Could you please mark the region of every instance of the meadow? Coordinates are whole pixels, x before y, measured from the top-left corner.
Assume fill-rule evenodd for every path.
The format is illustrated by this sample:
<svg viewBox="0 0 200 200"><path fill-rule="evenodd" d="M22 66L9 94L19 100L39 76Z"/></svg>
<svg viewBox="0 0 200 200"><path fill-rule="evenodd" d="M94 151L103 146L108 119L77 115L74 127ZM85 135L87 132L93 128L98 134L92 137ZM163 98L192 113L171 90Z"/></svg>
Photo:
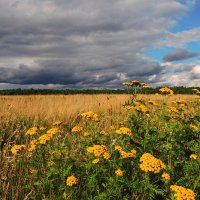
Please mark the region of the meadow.
<svg viewBox="0 0 200 200"><path fill-rule="evenodd" d="M47 200L60 200L64 199L73 200L79 199L88 200L127 200L132 199L136 200L161 199L165 200L176 199L200 199L200 146L199 142L200 124L200 101L198 95L176 95L163 91L156 95L136 95L135 91L130 95L56 95L0 96L0 172L0 199L7 200L36 200L40 199Z"/></svg>

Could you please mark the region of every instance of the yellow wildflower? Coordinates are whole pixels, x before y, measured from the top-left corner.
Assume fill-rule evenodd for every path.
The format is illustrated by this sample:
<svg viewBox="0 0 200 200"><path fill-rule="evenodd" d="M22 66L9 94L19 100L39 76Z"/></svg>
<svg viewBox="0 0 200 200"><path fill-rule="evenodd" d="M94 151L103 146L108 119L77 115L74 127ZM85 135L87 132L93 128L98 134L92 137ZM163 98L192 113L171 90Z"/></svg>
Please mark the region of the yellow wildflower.
<svg viewBox="0 0 200 200"><path fill-rule="evenodd" d="M52 136L60 132L58 128L52 128L48 130L47 133L48 135Z"/></svg>
<svg viewBox="0 0 200 200"><path fill-rule="evenodd" d="M123 174L124 174L122 170L119 169L115 171L115 174L118 176L123 176Z"/></svg>
<svg viewBox="0 0 200 200"><path fill-rule="evenodd" d="M84 118L88 120L99 121L99 118L97 114L91 111L87 111L89 112L85 112L81 114L82 118Z"/></svg>
<svg viewBox="0 0 200 200"><path fill-rule="evenodd" d="M170 181L170 175L167 173L163 173L162 176L162 178L166 180L166 181Z"/></svg>
<svg viewBox="0 0 200 200"><path fill-rule="evenodd" d="M108 160L109 158L110 160L111 155L107 152L106 151L103 155L104 159Z"/></svg>
<svg viewBox="0 0 200 200"><path fill-rule="evenodd" d="M169 95L173 95L175 93L169 88L165 87L158 90L163 94Z"/></svg>
<svg viewBox="0 0 200 200"><path fill-rule="evenodd" d="M190 157L192 159L197 159L199 157L195 154L191 154Z"/></svg>
<svg viewBox="0 0 200 200"><path fill-rule="evenodd" d="M179 113L179 110L175 107L172 106L170 107L169 108L170 111L175 113Z"/></svg>
<svg viewBox="0 0 200 200"><path fill-rule="evenodd" d="M46 141L49 141L51 139L51 135L47 134L45 134L41 136L38 138L39 143L42 144L46 144Z"/></svg>
<svg viewBox="0 0 200 200"><path fill-rule="evenodd" d="M115 146L115 150L121 151L122 149L122 147L120 146Z"/></svg>
<svg viewBox="0 0 200 200"><path fill-rule="evenodd" d="M146 89L151 87L147 84L142 82L143 83L140 83L142 87Z"/></svg>
<svg viewBox="0 0 200 200"><path fill-rule="evenodd" d="M101 159L94 159L92 162L93 164L97 164L100 160Z"/></svg>
<svg viewBox="0 0 200 200"><path fill-rule="evenodd" d="M26 133L26 135L30 135L31 136L37 133L38 129L37 127L33 127L29 129L28 129Z"/></svg>
<svg viewBox="0 0 200 200"><path fill-rule="evenodd" d="M131 86L141 86L141 83L137 80L132 80L131 82Z"/></svg>
<svg viewBox="0 0 200 200"><path fill-rule="evenodd" d="M192 124L190 124L190 128L194 130L192 131L198 131L198 127L196 125Z"/></svg>
<svg viewBox="0 0 200 200"><path fill-rule="evenodd" d="M131 136L132 134L131 130L129 128L125 127L120 127L117 131L116 129L116 133L119 134L127 135Z"/></svg>
<svg viewBox="0 0 200 200"><path fill-rule="evenodd" d="M106 151L107 153L107 149L105 145L94 145L91 147L87 147L87 149L86 149L88 153L93 153L94 155L94 156L98 157L102 156Z"/></svg>
<svg viewBox="0 0 200 200"><path fill-rule="evenodd" d="M47 129L46 128L42 126L43 127L38 128L42 131Z"/></svg>
<svg viewBox="0 0 200 200"><path fill-rule="evenodd" d="M77 184L78 183L78 179L74 176L71 176L67 178L66 183L68 186L72 186Z"/></svg>
<svg viewBox="0 0 200 200"><path fill-rule="evenodd" d="M25 148L25 145L14 145L11 149L12 154L14 155L19 151L24 148Z"/></svg>
<svg viewBox="0 0 200 200"><path fill-rule="evenodd" d="M52 125L55 126L59 125L64 121L58 120L55 121L55 123L54 121Z"/></svg>
<svg viewBox="0 0 200 200"><path fill-rule="evenodd" d="M81 126L76 126L72 128L72 132L77 133L81 132L83 129L83 127Z"/></svg>
<svg viewBox="0 0 200 200"><path fill-rule="evenodd" d="M138 111L146 114L149 113L149 112L146 106L141 104L142 105L136 106L136 110Z"/></svg>
<svg viewBox="0 0 200 200"><path fill-rule="evenodd" d="M172 185L171 187L170 185L170 189L175 193L174 196L176 199L177 200L183 199L188 200L195 200L195 193L190 189L185 188L181 186L176 185Z"/></svg>
<svg viewBox="0 0 200 200"><path fill-rule="evenodd" d="M140 165L140 169L143 171L147 172L149 171L155 173L159 173L161 169L165 169L166 167L164 163L159 159L155 158L154 156L149 153L144 153L140 159L141 164Z"/></svg>
<svg viewBox="0 0 200 200"><path fill-rule="evenodd" d="M122 158L130 158L135 156L137 152L135 149L133 149L129 152L124 151L122 148L123 147L117 146L115 146L115 150L119 151L120 154Z"/></svg>

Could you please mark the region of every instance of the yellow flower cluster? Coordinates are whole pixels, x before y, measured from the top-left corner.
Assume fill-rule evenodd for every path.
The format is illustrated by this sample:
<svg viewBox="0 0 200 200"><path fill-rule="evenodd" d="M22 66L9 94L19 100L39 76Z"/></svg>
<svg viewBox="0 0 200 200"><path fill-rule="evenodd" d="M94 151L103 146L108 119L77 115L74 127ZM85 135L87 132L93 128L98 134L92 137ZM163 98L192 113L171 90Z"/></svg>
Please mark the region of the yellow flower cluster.
<svg viewBox="0 0 200 200"><path fill-rule="evenodd" d="M179 111L176 107L172 106L171 105L168 109L172 112L175 113L179 113Z"/></svg>
<svg viewBox="0 0 200 200"><path fill-rule="evenodd" d="M184 100L176 100L175 103L179 105L184 106L186 105L186 101Z"/></svg>
<svg viewBox="0 0 200 200"><path fill-rule="evenodd" d="M199 156L195 154L191 154L190 157L192 159L197 159L198 157Z"/></svg>
<svg viewBox="0 0 200 200"><path fill-rule="evenodd" d="M43 131L47 129L45 127L41 127L40 126L39 130Z"/></svg>
<svg viewBox="0 0 200 200"><path fill-rule="evenodd" d="M106 151L103 155L104 159L108 160L109 158L110 160L111 155L107 152Z"/></svg>
<svg viewBox="0 0 200 200"><path fill-rule="evenodd" d="M138 111L146 114L149 113L148 109L145 105L141 104L142 105L136 106L136 110Z"/></svg>
<svg viewBox="0 0 200 200"><path fill-rule="evenodd" d="M151 87L147 84L142 82L140 84L143 88L147 89Z"/></svg>
<svg viewBox="0 0 200 200"><path fill-rule="evenodd" d="M117 131L116 129L116 133L119 134L127 135L131 136L132 134L131 130L129 128L125 127L120 127Z"/></svg>
<svg viewBox="0 0 200 200"><path fill-rule="evenodd" d="M128 86L141 86L141 83L137 80L133 80L130 82L124 82L121 84Z"/></svg>
<svg viewBox="0 0 200 200"><path fill-rule="evenodd" d="M101 159L94 159L92 162L93 164L97 164L100 160Z"/></svg>
<svg viewBox="0 0 200 200"><path fill-rule="evenodd" d="M176 185L172 185L171 187L170 185L170 189L174 192L175 192L174 196L176 199L177 200L195 200L195 193L190 189L185 188L181 186Z"/></svg>
<svg viewBox="0 0 200 200"><path fill-rule="evenodd" d="M52 125L55 126L59 125L63 122L60 120L56 120L55 123L54 121Z"/></svg>
<svg viewBox="0 0 200 200"><path fill-rule="evenodd" d="M192 131L198 131L198 127L196 125L192 124L190 124L190 128L194 130Z"/></svg>
<svg viewBox="0 0 200 200"><path fill-rule="evenodd" d="M15 155L16 153L26 147L24 146L26 145L14 145L11 149L12 154Z"/></svg>
<svg viewBox="0 0 200 200"><path fill-rule="evenodd" d="M60 132L58 128L52 128L48 130L47 133L48 134L51 136L52 136Z"/></svg>
<svg viewBox="0 0 200 200"><path fill-rule="evenodd" d="M83 129L83 127L81 126L76 126L72 128L72 132L77 133L81 132Z"/></svg>
<svg viewBox="0 0 200 200"><path fill-rule="evenodd" d="M115 171L115 174L118 176L123 176L123 171L119 169Z"/></svg>
<svg viewBox="0 0 200 200"><path fill-rule="evenodd" d="M145 153L141 156L140 160L141 164L140 165L140 169L143 171L147 172L149 171L155 173L159 173L161 169L165 169L166 167L164 163L159 159L155 158L154 156L149 153Z"/></svg>
<svg viewBox="0 0 200 200"><path fill-rule="evenodd" d="M163 173L162 176L162 178L166 180L166 181L170 181L170 175L167 173Z"/></svg>
<svg viewBox="0 0 200 200"><path fill-rule="evenodd" d="M51 138L52 137L48 134L44 134L38 138L39 143L42 144L46 144L46 141L49 141Z"/></svg>
<svg viewBox="0 0 200 200"><path fill-rule="evenodd" d="M86 149L88 153L93 153L95 157L98 157L103 156L108 157L108 155L106 154L105 156L104 154L109 152L107 152L107 147L104 145L94 145L91 147L87 147L87 149Z"/></svg>
<svg viewBox="0 0 200 200"><path fill-rule="evenodd" d="M77 184L78 183L78 179L74 176L71 176L67 178L66 183L68 186L72 186Z"/></svg>
<svg viewBox="0 0 200 200"><path fill-rule="evenodd" d="M44 134L38 138L39 143L42 144L46 144L46 141L49 141L53 136L54 135L60 132L58 128L52 128L48 130L46 134Z"/></svg>
<svg viewBox="0 0 200 200"><path fill-rule="evenodd" d="M26 131L26 135L30 135L31 136L36 134L38 130L38 128L37 127L33 127L31 128Z"/></svg>
<svg viewBox="0 0 200 200"><path fill-rule="evenodd" d="M120 154L122 158L130 158L135 156L137 152L135 149L133 149L129 152L124 151L121 146L115 146L115 150L119 151Z"/></svg>
<svg viewBox="0 0 200 200"><path fill-rule="evenodd" d="M163 94L169 95L173 95L175 93L169 88L165 87L158 90Z"/></svg>
<svg viewBox="0 0 200 200"><path fill-rule="evenodd" d="M91 111L87 111L89 112L85 112L81 114L82 118L84 118L88 120L99 121L99 118L97 114Z"/></svg>
<svg viewBox="0 0 200 200"><path fill-rule="evenodd" d="M36 146L37 140L32 140L30 143L30 147L28 149L29 152L31 152L36 149Z"/></svg>

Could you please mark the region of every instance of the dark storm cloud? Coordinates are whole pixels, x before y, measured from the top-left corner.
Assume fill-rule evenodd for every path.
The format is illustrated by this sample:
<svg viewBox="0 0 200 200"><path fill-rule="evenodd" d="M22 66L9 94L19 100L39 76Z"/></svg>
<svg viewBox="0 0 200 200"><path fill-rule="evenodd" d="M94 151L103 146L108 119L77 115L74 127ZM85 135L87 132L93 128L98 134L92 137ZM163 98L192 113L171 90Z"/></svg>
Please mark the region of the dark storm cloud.
<svg viewBox="0 0 200 200"><path fill-rule="evenodd" d="M175 50L170 52L166 55L163 58L164 61L166 62L170 62L183 60L195 57L200 55L200 53L196 52L190 52L184 49L177 49Z"/></svg>
<svg viewBox="0 0 200 200"><path fill-rule="evenodd" d="M100 1L88 0L83 1L81 0L28 0L24 1L2 0L0 2L0 83L28 85L39 84L37 85L48 84L55 84L56 86L63 85L71 87L106 87L114 87L119 86L121 82L137 78L142 81L146 81L153 76L161 74L163 69L158 62L145 56L143 51L160 45L159 41L167 32L169 43L173 42L176 35L171 36L167 31L175 22L176 17L180 17L189 10L191 0L183 4L175 0L168 1L146 0L104 0ZM195 34L191 33L186 33L188 41ZM181 43L187 42L184 39Z"/></svg>

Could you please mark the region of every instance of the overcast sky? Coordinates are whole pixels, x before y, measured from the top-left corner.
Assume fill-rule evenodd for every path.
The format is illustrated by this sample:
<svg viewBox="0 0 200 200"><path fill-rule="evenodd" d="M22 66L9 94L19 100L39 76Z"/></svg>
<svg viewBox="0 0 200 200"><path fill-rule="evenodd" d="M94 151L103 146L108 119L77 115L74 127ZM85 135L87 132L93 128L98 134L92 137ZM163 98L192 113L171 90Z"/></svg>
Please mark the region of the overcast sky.
<svg viewBox="0 0 200 200"><path fill-rule="evenodd" d="M172 85L195 86L200 86L200 0L94 0L0 0L0 89L13 88L53 88L57 89L68 88L122 88L121 82L135 79L146 82L153 86L168 86Z"/></svg>

